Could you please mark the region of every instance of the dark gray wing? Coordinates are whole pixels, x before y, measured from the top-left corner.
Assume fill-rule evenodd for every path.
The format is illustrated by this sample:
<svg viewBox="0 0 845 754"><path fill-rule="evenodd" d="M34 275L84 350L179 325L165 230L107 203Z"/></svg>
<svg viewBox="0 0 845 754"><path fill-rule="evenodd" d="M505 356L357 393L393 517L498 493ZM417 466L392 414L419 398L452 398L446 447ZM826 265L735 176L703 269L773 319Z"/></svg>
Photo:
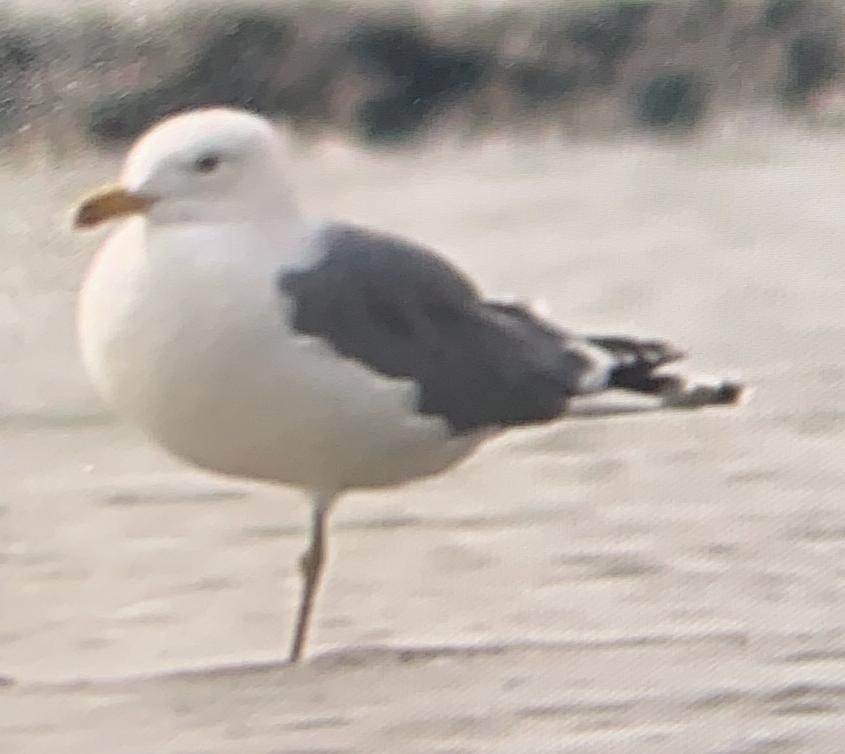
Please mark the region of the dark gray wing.
<svg viewBox="0 0 845 754"><path fill-rule="evenodd" d="M325 227L321 240L326 253L313 268L283 273L278 280L281 291L293 300L293 327L298 332L326 340L338 354L353 359L386 376L412 379L419 385L419 412L443 417L455 433L546 421L559 417L569 396L580 392L579 386L596 365L577 345L578 341L546 324L520 306L484 302L467 278L435 253L403 240L347 225L336 224Z"/></svg>

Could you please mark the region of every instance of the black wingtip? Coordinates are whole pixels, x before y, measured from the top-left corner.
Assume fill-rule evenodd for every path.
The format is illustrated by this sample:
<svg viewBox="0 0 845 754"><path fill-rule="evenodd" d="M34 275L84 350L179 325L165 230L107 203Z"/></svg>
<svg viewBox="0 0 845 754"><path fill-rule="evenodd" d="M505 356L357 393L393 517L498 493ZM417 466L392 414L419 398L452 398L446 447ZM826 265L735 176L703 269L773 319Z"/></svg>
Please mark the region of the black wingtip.
<svg viewBox="0 0 845 754"><path fill-rule="evenodd" d="M621 337L588 337L590 343L603 349L613 356L618 360L620 369L643 369L654 370L664 365L682 360L687 356L686 352L663 340L643 340L635 338Z"/></svg>
<svg viewBox="0 0 845 754"><path fill-rule="evenodd" d="M736 405L742 402L749 392L743 383L727 381L720 384L714 392L714 404L727 405Z"/></svg>

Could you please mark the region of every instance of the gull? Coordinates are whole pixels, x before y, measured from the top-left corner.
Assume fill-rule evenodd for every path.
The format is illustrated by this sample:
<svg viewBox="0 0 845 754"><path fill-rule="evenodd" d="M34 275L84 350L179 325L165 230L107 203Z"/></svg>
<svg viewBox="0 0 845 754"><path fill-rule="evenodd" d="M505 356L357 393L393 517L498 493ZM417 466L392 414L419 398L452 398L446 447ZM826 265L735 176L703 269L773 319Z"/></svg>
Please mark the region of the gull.
<svg viewBox="0 0 845 754"><path fill-rule="evenodd" d="M697 384L661 368L685 355L663 341L623 337L583 336L561 329L520 304L488 300L460 269L424 245L355 225L307 218L300 210L287 179L286 140L269 120L237 109L211 108L170 116L151 128L130 148L117 183L80 200L73 222L80 230L117 222L94 257L81 288L77 315L81 357L95 387L115 411L176 457L213 473L297 488L309 496L311 504L310 544L300 560L302 590L290 652L291 663L301 660L327 553L327 520L336 500L349 490L388 488L447 471L485 442L511 428L550 422L565 416L572 398L618 389L653 396L667 409L737 403L744 389L739 383Z"/></svg>

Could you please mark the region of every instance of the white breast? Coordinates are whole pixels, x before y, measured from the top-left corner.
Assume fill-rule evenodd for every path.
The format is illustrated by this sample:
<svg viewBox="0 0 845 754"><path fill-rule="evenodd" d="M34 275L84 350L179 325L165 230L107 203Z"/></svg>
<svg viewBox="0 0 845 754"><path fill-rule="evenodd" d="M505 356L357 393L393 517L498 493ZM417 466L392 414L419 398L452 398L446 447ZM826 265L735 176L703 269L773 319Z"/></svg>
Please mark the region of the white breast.
<svg viewBox="0 0 845 754"><path fill-rule="evenodd" d="M415 414L417 392L413 383L379 376L354 361L340 359L321 340L295 335L288 326L289 306L275 283L284 263L307 264L313 252L290 236L288 248L270 247L254 228L246 243L244 226L233 227L228 240L219 227L157 229L151 239L142 220L132 220L120 228L97 255L82 291L79 310L79 332L84 361L96 385L117 410L174 453L208 470L287 483L322 491L388 485L439 471L471 452L482 437L450 438L445 421ZM144 250L145 239L154 251Z"/></svg>

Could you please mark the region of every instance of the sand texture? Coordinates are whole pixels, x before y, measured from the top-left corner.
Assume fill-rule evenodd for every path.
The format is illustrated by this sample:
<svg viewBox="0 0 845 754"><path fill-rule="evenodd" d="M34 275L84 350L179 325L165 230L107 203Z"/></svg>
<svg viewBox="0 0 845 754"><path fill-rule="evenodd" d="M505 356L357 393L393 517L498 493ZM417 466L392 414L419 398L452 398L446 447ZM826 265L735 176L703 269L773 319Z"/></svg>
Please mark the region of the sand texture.
<svg viewBox="0 0 845 754"><path fill-rule="evenodd" d="M97 237L67 234L67 208L76 195L112 175L115 162L91 155L58 167L8 166L2 173L0 304L0 750L5 754L328 754L338 752L776 754L841 752L845 726L845 506L841 437L845 420L845 253L845 138L750 133L699 144L445 147L422 155L368 155L335 147L296 155L294 176L310 209L390 229L435 245L477 277L487 292L543 299L555 320L584 330L662 335L691 350L697 370L746 378L756 391L744 408L575 420L512 434L488 446L450 475L388 493L349 496L333 518L331 561L306 664L292 669L284 664L298 590L297 560L305 544L306 508L296 493L205 476L169 459L129 427L113 421L90 390L76 356L73 328L75 290Z"/></svg>

